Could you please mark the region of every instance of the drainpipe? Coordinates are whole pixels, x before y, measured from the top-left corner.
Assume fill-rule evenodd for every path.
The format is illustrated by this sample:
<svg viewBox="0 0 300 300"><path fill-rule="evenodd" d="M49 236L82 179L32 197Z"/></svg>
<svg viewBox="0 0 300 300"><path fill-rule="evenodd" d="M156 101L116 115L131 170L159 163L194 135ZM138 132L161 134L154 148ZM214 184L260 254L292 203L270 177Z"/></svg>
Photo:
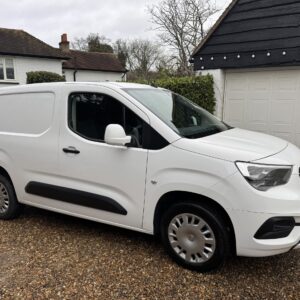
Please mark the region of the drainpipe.
<svg viewBox="0 0 300 300"><path fill-rule="evenodd" d="M125 78L128 71L129 70L125 70L125 71L121 78L123 82L124 81L126 81L126 79L124 80L124 78Z"/></svg>
<svg viewBox="0 0 300 300"><path fill-rule="evenodd" d="M77 59L78 58L74 57L74 61L75 71L73 73L73 78L75 83L77 81L76 77L77 71L78 73L77 66Z"/></svg>
<svg viewBox="0 0 300 300"><path fill-rule="evenodd" d="M75 83L76 81L76 75L78 71L76 69L73 73L73 78Z"/></svg>

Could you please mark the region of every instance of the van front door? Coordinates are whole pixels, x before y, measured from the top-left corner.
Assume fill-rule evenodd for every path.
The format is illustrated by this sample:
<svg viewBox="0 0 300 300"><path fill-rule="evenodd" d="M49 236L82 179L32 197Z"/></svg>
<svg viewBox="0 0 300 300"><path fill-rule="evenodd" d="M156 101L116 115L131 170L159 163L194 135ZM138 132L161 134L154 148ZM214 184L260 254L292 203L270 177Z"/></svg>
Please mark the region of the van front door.
<svg viewBox="0 0 300 300"><path fill-rule="evenodd" d="M127 227L142 228L142 219L144 204L146 169L148 151L142 148L142 137L143 123L147 116L130 103L123 104L127 99L117 99L107 93L81 93L72 93L69 97L67 111L64 112L65 117L61 126L60 140L59 144L60 150L59 160L61 181L61 186L55 187L57 196L56 207L77 216L82 216L90 219ZM105 128L110 124L118 124L123 126L127 135L133 135L133 142L131 146L127 147L112 146L104 143Z"/></svg>

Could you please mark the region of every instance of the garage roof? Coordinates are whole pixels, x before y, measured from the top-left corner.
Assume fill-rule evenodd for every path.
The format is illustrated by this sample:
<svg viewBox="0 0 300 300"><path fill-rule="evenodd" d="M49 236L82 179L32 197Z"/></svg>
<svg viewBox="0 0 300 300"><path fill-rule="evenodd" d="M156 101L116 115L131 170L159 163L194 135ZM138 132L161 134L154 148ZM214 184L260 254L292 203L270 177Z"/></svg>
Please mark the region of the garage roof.
<svg viewBox="0 0 300 300"><path fill-rule="evenodd" d="M300 0L234 0L232 2L205 38L194 51L193 57L195 70L227 68L245 68L290 65L300 65Z"/></svg>

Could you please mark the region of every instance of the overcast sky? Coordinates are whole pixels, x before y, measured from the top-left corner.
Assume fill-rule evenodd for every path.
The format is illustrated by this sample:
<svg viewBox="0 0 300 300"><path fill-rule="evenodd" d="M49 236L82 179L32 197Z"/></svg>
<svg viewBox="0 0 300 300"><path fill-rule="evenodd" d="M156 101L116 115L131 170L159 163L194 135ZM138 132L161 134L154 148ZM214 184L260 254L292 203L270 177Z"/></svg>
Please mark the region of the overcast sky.
<svg viewBox="0 0 300 300"><path fill-rule="evenodd" d="M51 45L57 47L62 33L68 33L69 40L73 40L76 37L85 37L91 32L101 34L114 41L119 38L146 38L155 39L157 33L150 29L154 27L149 20L150 18L147 12L147 7L158 3L162 0L50 0L46 1L40 0L0 0L0 27L7 28L22 29ZM216 0L220 7L224 8L232 1L228 0Z"/></svg>

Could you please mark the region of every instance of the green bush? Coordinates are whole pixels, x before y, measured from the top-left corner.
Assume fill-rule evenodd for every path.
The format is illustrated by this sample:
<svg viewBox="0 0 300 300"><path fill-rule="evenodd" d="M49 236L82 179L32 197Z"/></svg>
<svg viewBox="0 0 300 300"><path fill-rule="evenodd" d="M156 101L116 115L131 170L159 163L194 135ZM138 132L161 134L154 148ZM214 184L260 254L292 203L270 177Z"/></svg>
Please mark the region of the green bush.
<svg viewBox="0 0 300 300"><path fill-rule="evenodd" d="M188 77L171 77L164 79L158 79L151 82L150 84L156 87L159 87L167 89L179 94L185 97L212 113L214 113L215 109L216 102L213 85L214 85L213 77L210 75L204 75L206 76ZM145 81L140 81L137 83L150 83Z"/></svg>
<svg viewBox="0 0 300 300"><path fill-rule="evenodd" d="M49 72L43 71L36 71L34 72L28 72L27 75L27 84L39 83L52 82L61 82L65 81L65 77L60 75L56 73Z"/></svg>

